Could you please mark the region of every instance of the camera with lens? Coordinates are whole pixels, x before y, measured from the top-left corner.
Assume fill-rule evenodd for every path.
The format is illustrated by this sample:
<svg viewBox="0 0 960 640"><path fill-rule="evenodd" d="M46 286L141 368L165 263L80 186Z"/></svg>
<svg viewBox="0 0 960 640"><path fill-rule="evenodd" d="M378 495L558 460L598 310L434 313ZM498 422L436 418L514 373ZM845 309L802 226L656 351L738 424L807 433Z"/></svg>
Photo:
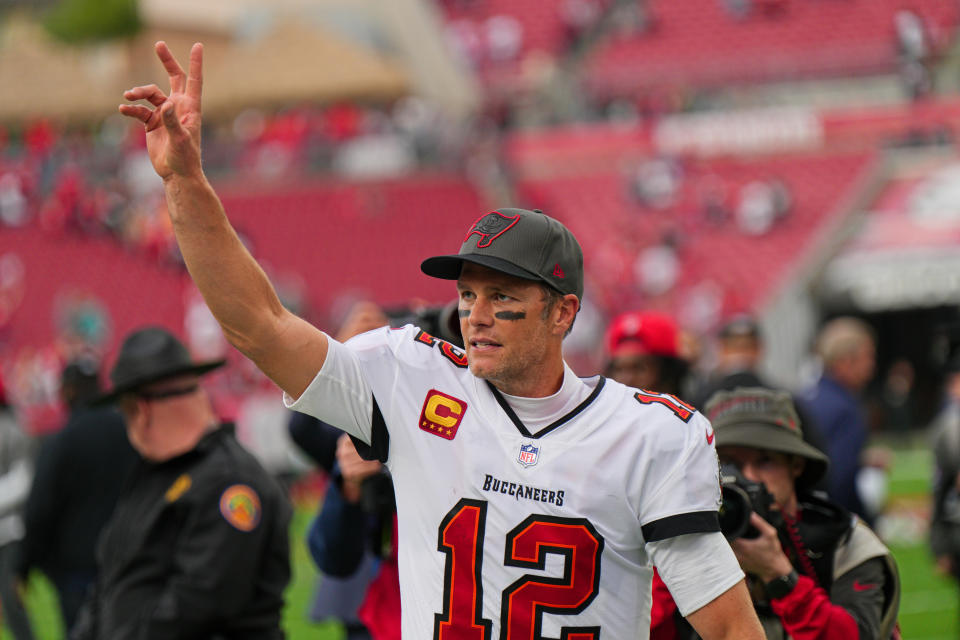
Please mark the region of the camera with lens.
<svg viewBox="0 0 960 640"><path fill-rule="evenodd" d="M778 530L783 521L779 510L774 508L775 501L763 483L747 480L736 466L728 463L720 466L722 501L719 514L721 532L729 540L740 538L757 538L760 532L750 524L751 514L755 512Z"/></svg>

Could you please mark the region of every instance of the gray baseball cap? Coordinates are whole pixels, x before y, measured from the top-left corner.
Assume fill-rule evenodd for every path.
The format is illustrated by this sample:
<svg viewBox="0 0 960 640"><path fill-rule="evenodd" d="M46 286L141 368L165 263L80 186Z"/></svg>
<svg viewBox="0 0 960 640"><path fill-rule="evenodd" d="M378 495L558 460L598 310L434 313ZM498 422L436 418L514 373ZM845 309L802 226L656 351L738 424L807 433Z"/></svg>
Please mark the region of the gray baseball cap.
<svg viewBox="0 0 960 640"><path fill-rule="evenodd" d="M789 392L755 387L739 387L731 391L720 391L711 396L704 409L704 414L711 422L716 434L716 447L739 446L799 456L807 460L804 470L798 479L798 484L809 486L824 476L828 465L828 456L803 440L800 421Z"/></svg>
<svg viewBox="0 0 960 640"><path fill-rule="evenodd" d="M470 262L521 278L543 282L562 294L574 294L582 301L583 293L583 257L581 247L573 235L563 224L539 211L514 208L502 208L484 215L469 228L458 254L431 257L422 262L421 269L427 275L438 278L452 280L459 278L463 262Z"/></svg>

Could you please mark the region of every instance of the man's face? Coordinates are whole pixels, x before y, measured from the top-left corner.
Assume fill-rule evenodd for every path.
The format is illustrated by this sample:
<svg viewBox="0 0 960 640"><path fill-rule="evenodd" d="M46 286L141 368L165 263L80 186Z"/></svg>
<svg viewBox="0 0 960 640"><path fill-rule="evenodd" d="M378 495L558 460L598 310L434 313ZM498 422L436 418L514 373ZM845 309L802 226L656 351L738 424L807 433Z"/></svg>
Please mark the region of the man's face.
<svg viewBox="0 0 960 640"><path fill-rule="evenodd" d="M856 351L853 356L851 365L852 371L852 379L857 389L863 389L872 378L875 371L876 357L875 348L872 341L865 340Z"/></svg>
<svg viewBox="0 0 960 640"><path fill-rule="evenodd" d="M723 371L736 371L741 370L751 371L757 368L762 352L761 346L758 340L751 336L733 336L721 340L720 347L718 368Z"/></svg>
<svg viewBox="0 0 960 640"><path fill-rule="evenodd" d="M782 510L791 513L795 510L796 500L795 481L803 469L802 459L793 458L781 453L739 446L718 446L718 454L721 464L731 463L739 469L747 480L763 483Z"/></svg>
<svg viewBox="0 0 960 640"><path fill-rule="evenodd" d="M458 283L460 324L470 369L475 376L489 380L507 394L519 386L523 387L549 360L551 342L555 337L544 314L548 302L540 285L533 281L519 278L470 263L464 263Z"/></svg>
<svg viewBox="0 0 960 640"><path fill-rule="evenodd" d="M651 391L662 392L660 376L661 372L660 362L657 357L649 354L632 353L625 353L614 356L611 360L606 374L616 381L628 386Z"/></svg>

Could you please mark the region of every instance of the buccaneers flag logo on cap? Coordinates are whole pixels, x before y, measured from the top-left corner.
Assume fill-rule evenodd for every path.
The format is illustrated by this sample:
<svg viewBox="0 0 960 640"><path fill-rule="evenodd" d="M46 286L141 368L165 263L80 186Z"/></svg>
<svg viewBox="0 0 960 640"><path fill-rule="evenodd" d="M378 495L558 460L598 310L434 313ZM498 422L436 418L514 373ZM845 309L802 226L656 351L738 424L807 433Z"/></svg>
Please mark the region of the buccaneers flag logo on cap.
<svg viewBox="0 0 960 640"><path fill-rule="evenodd" d="M520 215L509 217L503 215L495 211L487 214L482 217L473 225L464 239L464 243L469 239L471 235L476 234L480 236L477 242L477 248L484 248L489 247L494 240L516 224L520 217Z"/></svg>

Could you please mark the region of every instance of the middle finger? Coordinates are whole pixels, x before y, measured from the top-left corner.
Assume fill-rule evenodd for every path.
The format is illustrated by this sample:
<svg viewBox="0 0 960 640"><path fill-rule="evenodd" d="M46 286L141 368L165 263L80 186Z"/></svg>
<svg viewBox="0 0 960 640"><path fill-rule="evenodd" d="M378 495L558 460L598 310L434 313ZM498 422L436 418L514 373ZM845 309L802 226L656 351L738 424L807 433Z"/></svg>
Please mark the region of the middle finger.
<svg viewBox="0 0 960 640"><path fill-rule="evenodd" d="M171 85L171 93L183 92L185 84L185 73L164 41L158 41L155 46L156 52L160 60L168 74Z"/></svg>

